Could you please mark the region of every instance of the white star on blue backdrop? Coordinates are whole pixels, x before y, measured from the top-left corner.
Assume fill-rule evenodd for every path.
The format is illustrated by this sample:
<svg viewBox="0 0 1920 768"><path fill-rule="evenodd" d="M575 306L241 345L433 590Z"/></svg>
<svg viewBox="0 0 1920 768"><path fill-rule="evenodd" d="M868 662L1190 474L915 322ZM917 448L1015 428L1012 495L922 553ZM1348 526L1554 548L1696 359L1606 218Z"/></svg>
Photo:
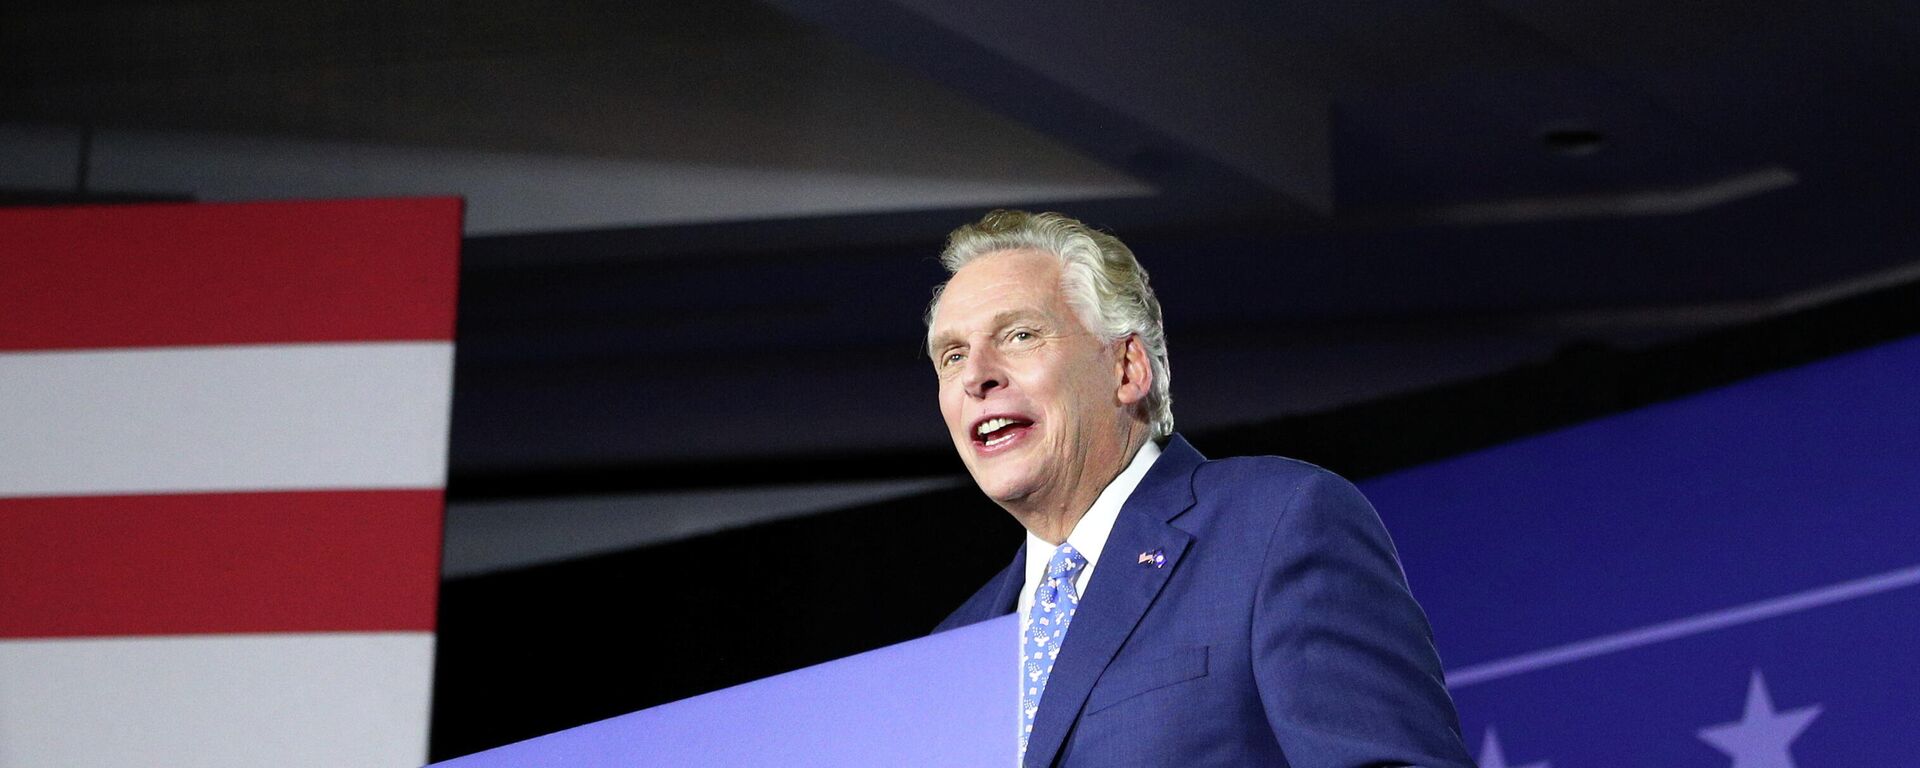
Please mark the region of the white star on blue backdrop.
<svg viewBox="0 0 1920 768"><path fill-rule="evenodd" d="M1762 673L1756 669L1752 673L1743 716L1739 721L1704 728L1697 732L1698 737L1733 758L1732 768L1796 768L1789 750L1792 741L1800 735L1822 711L1818 704L1783 713L1776 712Z"/></svg>

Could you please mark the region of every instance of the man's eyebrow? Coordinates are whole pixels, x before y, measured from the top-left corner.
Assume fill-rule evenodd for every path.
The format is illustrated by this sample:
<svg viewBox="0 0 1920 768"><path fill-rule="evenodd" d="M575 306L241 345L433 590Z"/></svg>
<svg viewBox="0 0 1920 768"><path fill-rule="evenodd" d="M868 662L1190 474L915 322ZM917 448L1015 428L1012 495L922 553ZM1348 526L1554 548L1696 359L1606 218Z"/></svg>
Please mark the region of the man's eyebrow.
<svg viewBox="0 0 1920 768"><path fill-rule="evenodd" d="M957 339L957 335L950 331L944 331L936 335L930 336L927 343L929 355L933 354L942 349L955 343Z"/></svg>
<svg viewBox="0 0 1920 768"><path fill-rule="evenodd" d="M1017 321L1043 321L1047 318L1044 313L1030 309L1007 310L994 317L996 328L1003 328Z"/></svg>
<svg viewBox="0 0 1920 768"><path fill-rule="evenodd" d="M1013 309L999 312L990 320L990 326L995 333L1019 322L1035 322L1044 325L1047 318L1045 314L1031 309ZM948 330L930 337L928 343L929 355L939 350L958 343L964 335Z"/></svg>

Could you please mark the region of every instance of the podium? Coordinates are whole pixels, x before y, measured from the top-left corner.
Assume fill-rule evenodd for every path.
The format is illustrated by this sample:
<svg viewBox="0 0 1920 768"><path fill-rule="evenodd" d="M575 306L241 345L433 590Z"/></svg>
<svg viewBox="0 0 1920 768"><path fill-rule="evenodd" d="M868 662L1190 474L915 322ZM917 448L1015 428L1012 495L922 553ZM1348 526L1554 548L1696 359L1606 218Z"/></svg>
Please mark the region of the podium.
<svg viewBox="0 0 1920 768"><path fill-rule="evenodd" d="M435 764L447 768L503 768L525 766L588 768L643 765L694 765L718 768L758 766L1007 766L1016 760L1018 689L1016 685L1017 617L1008 616Z"/></svg>

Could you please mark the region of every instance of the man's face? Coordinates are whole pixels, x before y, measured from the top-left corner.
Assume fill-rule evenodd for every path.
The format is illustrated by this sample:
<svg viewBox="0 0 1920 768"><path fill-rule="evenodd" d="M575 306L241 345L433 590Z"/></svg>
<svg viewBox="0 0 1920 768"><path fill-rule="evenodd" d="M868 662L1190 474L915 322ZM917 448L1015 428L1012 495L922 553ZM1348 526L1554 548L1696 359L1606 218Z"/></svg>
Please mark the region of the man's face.
<svg viewBox="0 0 1920 768"><path fill-rule="evenodd" d="M999 251L976 258L950 278L930 327L930 351L939 381L941 412L956 448L981 490L1010 510L1056 511L1091 500L1117 470L1128 441L1126 404L1121 402L1122 365L1117 352L1085 329L1061 291L1061 264L1057 258L1034 250Z"/></svg>

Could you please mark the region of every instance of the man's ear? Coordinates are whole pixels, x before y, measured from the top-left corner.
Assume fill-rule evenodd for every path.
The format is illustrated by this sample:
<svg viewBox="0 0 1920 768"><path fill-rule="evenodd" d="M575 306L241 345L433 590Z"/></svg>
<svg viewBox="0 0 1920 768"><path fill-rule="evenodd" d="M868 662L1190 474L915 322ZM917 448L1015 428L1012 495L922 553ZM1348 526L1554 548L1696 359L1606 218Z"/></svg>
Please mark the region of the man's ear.
<svg viewBox="0 0 1920 768"><path fill-rule="evenodd" d="M1130 334L1121 341L1117 362L1120 376L1117 398L1121 405L1131 406L1143 401L1151 390L1153 372L1144 345L1137 334Z"/></svg>

